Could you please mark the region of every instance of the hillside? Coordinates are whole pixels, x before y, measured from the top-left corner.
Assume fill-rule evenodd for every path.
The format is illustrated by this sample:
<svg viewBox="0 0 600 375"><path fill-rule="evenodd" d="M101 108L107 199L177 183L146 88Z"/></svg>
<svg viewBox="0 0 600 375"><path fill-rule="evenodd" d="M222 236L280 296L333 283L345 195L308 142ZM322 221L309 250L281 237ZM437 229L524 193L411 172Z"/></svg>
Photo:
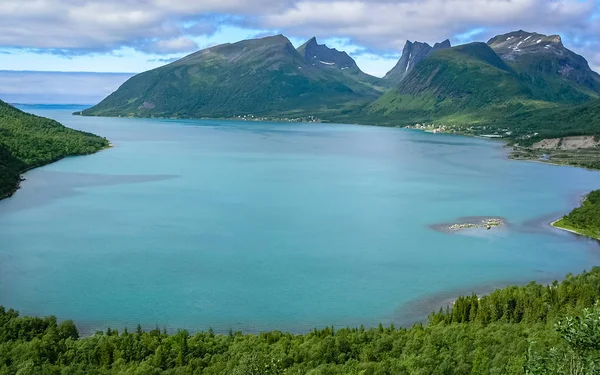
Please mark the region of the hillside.
<svg viewBox="0 0 600 375"><path fill-rule="evenodd" d="M600 239L600 190L595 190L588 194L580 207L576 208L571 212L553 224L556 227L573 231L585 236L596 239Z"/></svg>
<svg viewBox="0 0 600 375"><path fill-rule="evenodd" d="M185 329L169 334L157 328L146 332L140 326L134 331L109 329L81 339L72 320L58 323L55 317L41 318L20 317L16 311L0 308L0 373L7 374L224 374L450 374L561 374L566 373L593 374L600 364L600 351L598 347L598 322L600 318L600 308L594 305L600 298L600 267L588 272L546 286L534 283L521 287L511 286L481 297L474 295L459 297L450 309L431 314L427 325L418 324L411 328L380 327L368 329L328 327L301 334L272 331L256 335L239 332L216 334L211 330L190 335Z"/></svg>
<svg viewBox="0 0 600 375"><path fill-rule="evenodd" d="M417 122L445 121L454 122L477 122L479 112L505 112L512 106L531 99L531 92L510 67L484 43L472 43L434 52L422 61L394 88L368 107L368 116L402 125L413 124Z"/></svg>
<svg viewBox="0 0 600 375"><path fill-rule="evenodd" d="M290 117L309 116L372 100L380 94L371 84L357 80L340 68L356 68L352 61L348 60L338 69L323 69L322 63L314 64L307 61L283 35L247 40L231 44L225 44L202 50L170 64L135 76L123 84L119 89L97 105L84 111L82 115L112 116L211 117L232 117L249 115L271 117Z"/></svg>
<svg viewBox="0 0 600 375"><path fill-rule="evenodd" d="M85 133L64 127L56 121L25 113L5 103L0 100L0 199L11 195L17 189L21 179L19 174L28 169L44 165L58 160L67 156L90 154L108 146L108 140L89 133Z"/></svg>
<svg viewBox="0 0 600 375"><path fill-rule="evenodd" d="M573 135L599 135L600 113L597 99L600 95L599 76L589 68L586 60L563 46L560 37L518 31L493 38L487 43L473 43L433 52L416 65L397 86L360 112L350 113L348 121L369 122L381 124L403 126L426 123L435 123L445 128L468 134L488 134L505 137L524 145L531 144L543 138Z"/></svg>
<svg viewBox="0 0 600 375"><path fill-rule="evenodd" d="M550 101L559 101L563 103L582 103L593 97L600 95L600 75L592 71L585 59L566 48L562 43L561 37L557 35L548 36L536 33L531 33L520 30L515 32L497 36L488 41L488 45L519 74L522 80L528 84L536 99Z"/></svg>

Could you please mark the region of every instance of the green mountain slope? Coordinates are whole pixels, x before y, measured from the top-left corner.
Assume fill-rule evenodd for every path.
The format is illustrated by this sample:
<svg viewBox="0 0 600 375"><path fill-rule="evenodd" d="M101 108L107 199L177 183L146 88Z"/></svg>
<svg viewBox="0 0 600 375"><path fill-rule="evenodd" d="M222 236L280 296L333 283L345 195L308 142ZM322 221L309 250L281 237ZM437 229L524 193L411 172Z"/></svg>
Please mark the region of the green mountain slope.
<svg viewBox="0 0 600 375"><path fill-rule="evenodd" d="M516 71L524 82L528 84L537 99L551 101L559 101L565 103L581 103L586 101L591 97L596 97L600 95L600 75L591 70L585 58L565 48L560 37L556 35L549 36L520 30L506 34L497 36L488 41L488 45Z"/></svg>
<svg viewBox="0 0 600 375"><path fill-rule="evenodd" d="M322 111L336 110L345 105L364 102L379 96L379 91L370 85L350 78L343 71L336 69L323 69L308 63L284 36L278 35L261 39L245 40L237 43L220 45L200 51L168 65L134 76L99 104L83 112L84 115L119 116L210 117L229 117L252 114L262 116L296 116L313 115Z"/></svg>
<svg viewBox="0 0 600 375"><path fill-rule="evenodd" d="M598 134L600 115L597 99L600 93L600 76L591 70L584 58L566 49L558 36L549 36L519 31L492 38L488 43L473 43L433 52L416 65L397 86L360 112L351 113L348 118L388 125L413 125L417 123L434 123L472 134L494 134L513 138L526 137L530 142L541 137L572 135Z"/></svg>
<svg viewBox="0 0 600 375"><path fill-rule="evenodd" d="M436 120L477 122L477 112L499 112L532 99L532 94L528 87L520 80L515 72L485 43L472 43L434 52L417 64L398 85L368 107L368 115L400 124L413 124L417 122L428 122Z"/></svg>
<svg viewBox="0 0 600 375"><path fill-rule="evenodd" d="M93 153L108 146L108 140L89 133L82 132L67 128L53 120L25 113L5 103L0 100L0 199L10 195L16 190L20 181L20 173L28 169L53 162L67 156L87 154Z"/></svg>
<svg viewBox="0 0 600 375"><path fill-rule="evenodd" d="M576 136L587 135L600 136L600 99L596 99L585 103L573 106L565 106L561 105L552 107L543 107L530 110L521 110L510 113L503 117L490 118L486 122L488 129L492 131L503 128L510 128L512 138L516 140L522 145L529 145L546 138L556 138L570 136ZM526 137L526 139L519 139L522 137Z"/></svg>

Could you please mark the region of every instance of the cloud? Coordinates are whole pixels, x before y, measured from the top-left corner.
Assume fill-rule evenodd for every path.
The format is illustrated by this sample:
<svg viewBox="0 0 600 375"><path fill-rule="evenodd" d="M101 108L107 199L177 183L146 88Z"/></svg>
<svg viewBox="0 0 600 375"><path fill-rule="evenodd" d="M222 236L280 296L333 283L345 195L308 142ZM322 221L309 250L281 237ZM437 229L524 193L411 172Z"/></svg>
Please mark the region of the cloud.
<svg viewBox="0 0 600 375"><path fill-rule="evenodd" d="M485 27L486 33L479 33L486 37L523 28L544 32L573 31L592 37L590 14L599 8L597 1L556 0L406 0L404 1L302 1L284 12L265 16L263 20L264 26L287 31L292 34L302 33L320 36L333 36L350 37L354 43L372 48L401 50L406 40L416 40L434 42Z"/></svg>
<svg viewBox="0 0 600 375"><path fill-rule="evenodd" d="M494 35L520 29L550 34L558 33L564 36L565 43L591 59L596 66L600 65L600 60L595 52L600 49L599 0L340 0L163 0L3 0L0 9L0 46L24 48L55 53L70 54L114 51L124 47L131 47L143 52L163 54L188 51L197 47L192 37L202 35L210 35L223 25L234 25L306 39L310 37L335 38L370 52L400 52L407 39L432 43L449 38L455 43L465 42L473 39L484 40Z"/></svg>
<svg viewBox="0 0 600 375"><path fill-rule="evenodd" d="M134 74L131 73L98 73L76 72L50 72L28 71L0 71L0 99L12 103L35 104L95 104L114 91L124 82Z"/></svg>
<svg viewBox="0 0 600 375"><path fill-rule="evenodd" d="M156 40L145 46L141 48L141 50L148 53L159 54L168 54L184 52L189 52L198 49L198 44L190 38L181 36L183 37L172 38L170 39L160 39Z"/></svg>

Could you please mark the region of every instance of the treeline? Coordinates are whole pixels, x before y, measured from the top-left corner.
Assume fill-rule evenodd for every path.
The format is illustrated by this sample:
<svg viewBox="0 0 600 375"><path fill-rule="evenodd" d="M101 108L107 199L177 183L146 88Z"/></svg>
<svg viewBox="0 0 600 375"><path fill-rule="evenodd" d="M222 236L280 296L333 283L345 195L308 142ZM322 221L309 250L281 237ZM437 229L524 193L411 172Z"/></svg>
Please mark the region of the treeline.
<svg viewBox="0 0 600 375"><path fill-rule="evenodd" d="M551 108L542 108L526 111L528 110L516 111L511 114L489 120L487 125L494 129L505 128L509 128L512 132L509 138L523 146L529 146L534 143L546 138L558 138L572 136L600 136L600 99L595 99L586 103L575 106L568 106L562 105ZM525 139L519 137L526 135L530 136L536 133L538 135Z"/></svg>
<svg viewBox="0 0 600 375"><path fill-rule="evenodd" d="M108 140L92 134L67 128L53 120L25 113L5 103L0 100L0 199L12 194L16 189L20 181L20 173L28 169L44 165L58 160L66 156L90 154L108 146Z"/></svg>
<svg viewBox="0 0 600 375"><path fill-rule="evenodd" d="M210 331L193 334L183 330L171 334L159 329L144 331L140 326L133 332L110 329L81 339L72 321L57 323L56 317L40 318L19 317L15 311L0 308L0 374L277 374L521 374L592 374L600 372L600 309L594 307L600 293L600 267L578 276L568 276L563 282L545 286L537 284L502 289L480 299L476 296L460 297L451 309L430 315L429 324L419 324L410 328L380 327L368 329L327 327L299 335L276 331L254 334L235 332L223 335Z"/></svg>
<svg viewBox="0 0 600 375"><path fill-rule="evenodd" d="M576 208L571 212L553 225L560 227L573 230L593 238L600 238L600 190L595 190L588 194L580 207Z"/></svg>
<svg viewBox="0 0 600 375"><path fill-rule="evenodd" d="M470 296L461 296L453 304L452 309L441 310L429 316L429 324L477 322L485 325L496 322L517 323L540 323L552 322L565 315L576 314L585 308L593 306L595 302L600 300L600 268L594 268L592 272L586 273L576 276L569 275L561 283L555 282L550 285L541 285L533 282L523 287L512 286L497 290L488 295L480 297L474 294Z"/></svg>

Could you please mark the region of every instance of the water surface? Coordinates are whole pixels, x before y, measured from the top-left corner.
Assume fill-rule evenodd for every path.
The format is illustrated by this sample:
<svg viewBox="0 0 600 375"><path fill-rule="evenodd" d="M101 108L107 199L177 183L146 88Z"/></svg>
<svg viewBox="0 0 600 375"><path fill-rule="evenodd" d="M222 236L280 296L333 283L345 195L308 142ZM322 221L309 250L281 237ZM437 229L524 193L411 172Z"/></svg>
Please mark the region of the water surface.
<svg viewBox="0 0 600 375"><path fill-rule="evenodd" d="M254 331L276 329L300 332L326 325L346 326L411 323L448 296L533 280L548 281L599 264L598 244L548 227L547 222L571 210L585 192L600 187L600 174L580 169L508 160L501 143L450 135L436 135L401 129L346 125L71 117L74 107L26 107L28 111L59 120L62 124L106 136L115 147L90 156L69 158L27 173L21 189L11 198L0 202L0 303L33 315L57 315L59 319L73 319L85 330L142 325L149 327ZM431 225L470 216L504 217L511 225L501 229L448 234L432 230Z"/></svg>

